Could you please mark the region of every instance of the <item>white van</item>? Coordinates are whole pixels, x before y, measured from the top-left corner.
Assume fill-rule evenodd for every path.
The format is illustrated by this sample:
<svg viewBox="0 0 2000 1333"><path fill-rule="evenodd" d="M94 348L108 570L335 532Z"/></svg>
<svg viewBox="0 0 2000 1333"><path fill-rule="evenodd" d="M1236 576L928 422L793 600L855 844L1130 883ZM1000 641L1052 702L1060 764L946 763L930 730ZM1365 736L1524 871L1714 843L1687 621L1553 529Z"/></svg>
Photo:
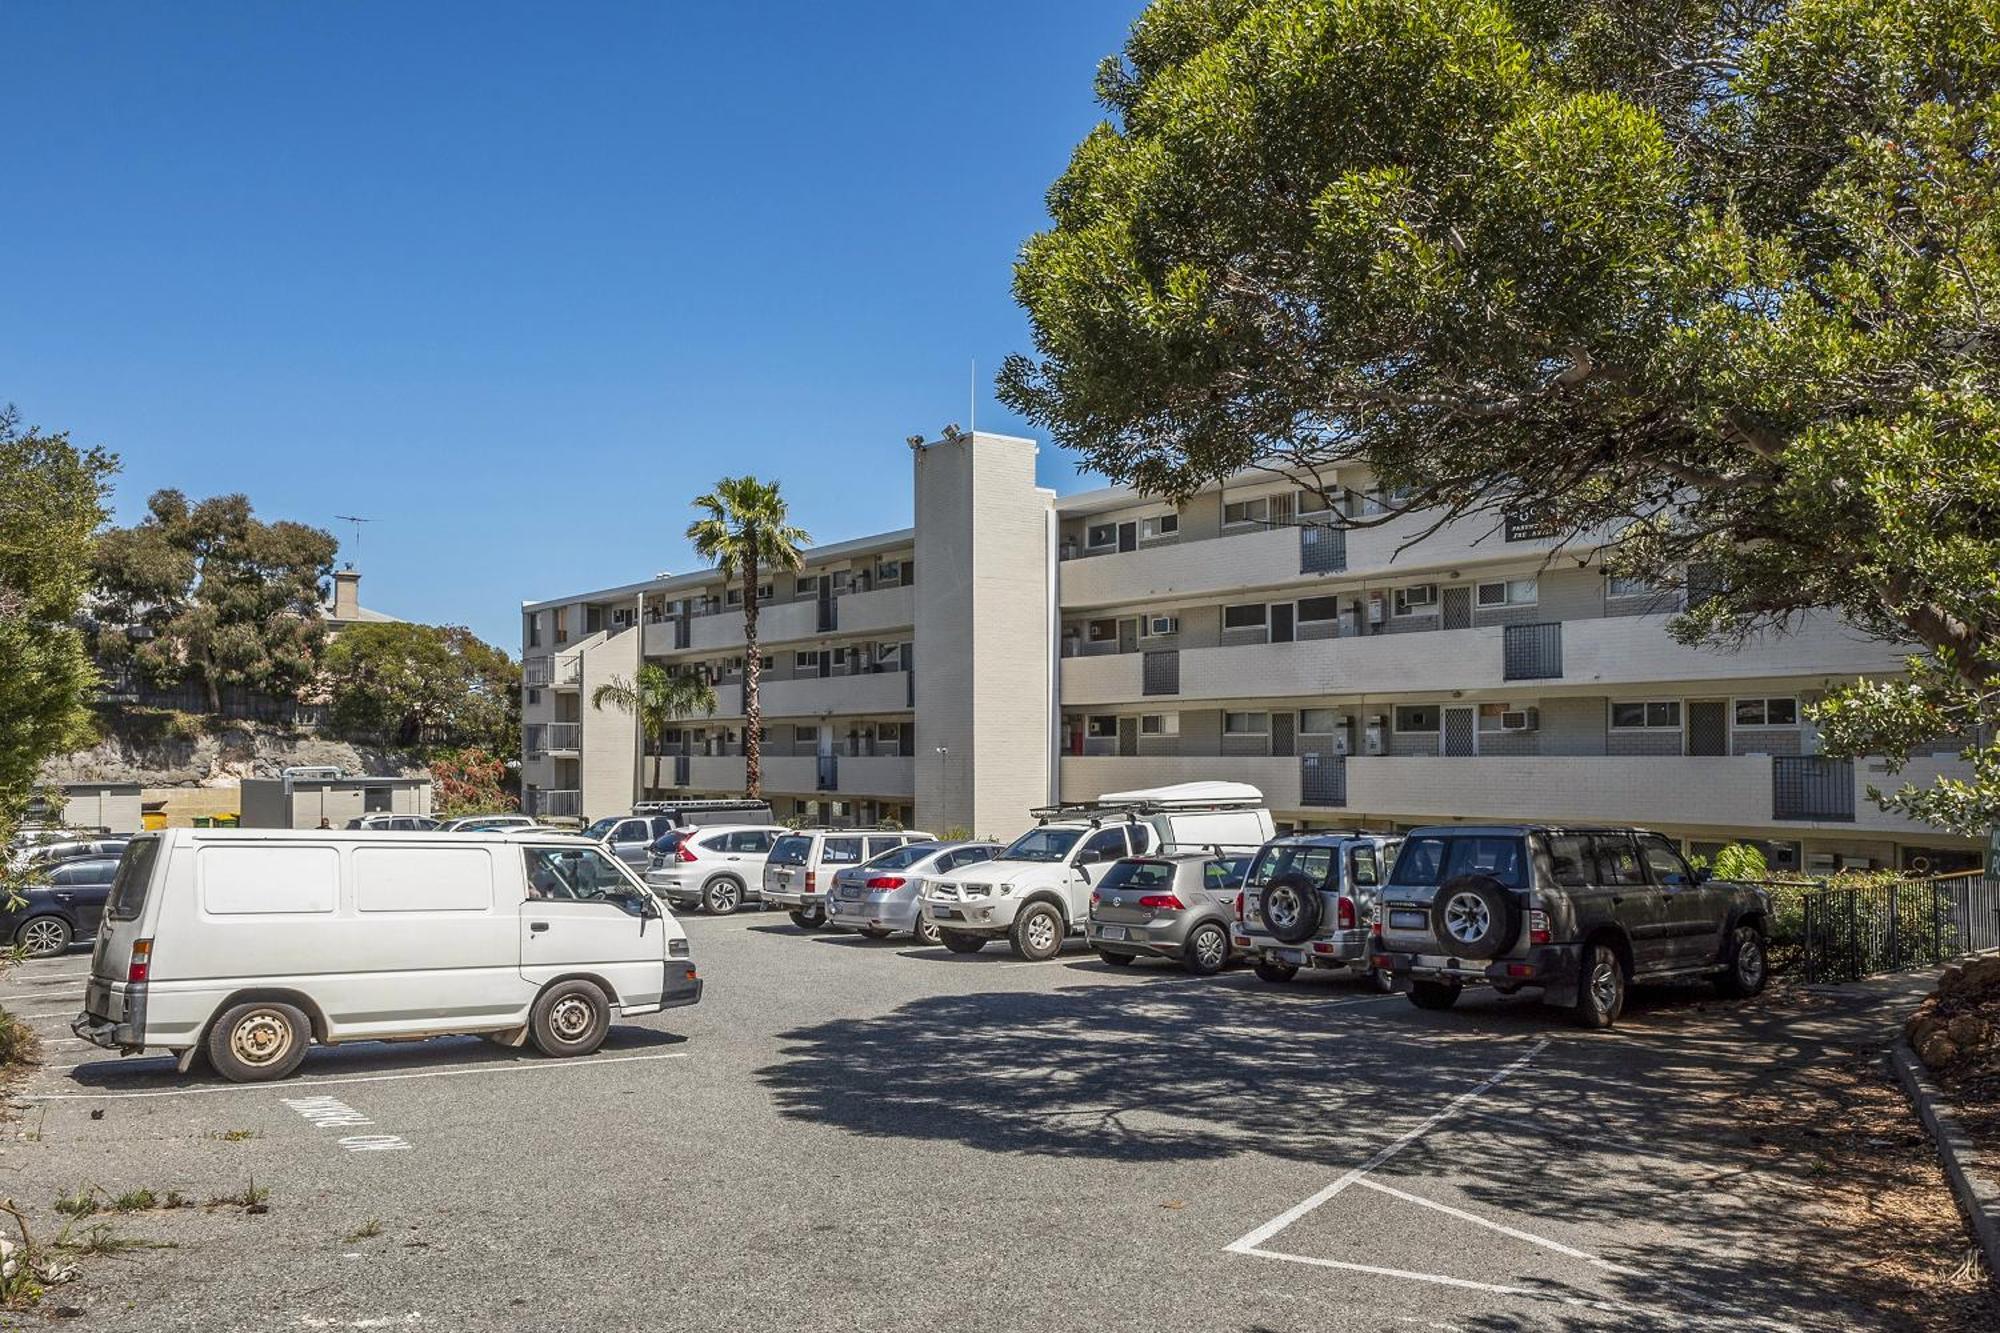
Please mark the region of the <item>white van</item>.
<svg viewBox="0 0 2000 1333"><path fill-rule="evenodd" d="M682 929L622 863L588 839L541 830L478 834L172 830L135 836L122 861L105 907L76 1036L125 1054L163 1047L177 1055L184 1073L199 1053L232 1082L282 1078L296 1070L310 1044L474 1033L555 1056L586 1055L602 1044L612 1020L699 1002L702 988Z"/></svg>

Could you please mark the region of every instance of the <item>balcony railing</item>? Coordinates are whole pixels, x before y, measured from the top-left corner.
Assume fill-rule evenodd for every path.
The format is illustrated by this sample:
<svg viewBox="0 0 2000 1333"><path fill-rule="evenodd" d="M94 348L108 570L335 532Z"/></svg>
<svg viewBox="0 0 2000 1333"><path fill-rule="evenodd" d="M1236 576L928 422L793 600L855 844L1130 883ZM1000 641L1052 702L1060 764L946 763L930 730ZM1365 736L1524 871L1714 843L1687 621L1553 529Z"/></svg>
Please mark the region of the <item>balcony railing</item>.
<svg viewBox="0 0 2000 1333"><path fill-rule="evenodd" d="M523 658L523 686L530 688L547 687L551 682L551 659L546 655Z"/></svg>
<svg viewBox="0 0 2000 1333"><path fill-rule="evenodd" d="M1179 694L1180 685L1179 652L1171 649L1145 652L1143 660L1142 683L1142 693L1147 696Z"/></svg>
<svg viewBox="0 0 2000 1333"><path fill-rule="evenodd" d="M575 789L536 790L533 794L533 812L538 818L561 817L580 817L580 791Z"/></svg>
<svg viewBox="0 0 2000 1333"><path fill-rule="evenodd" d="M1344 571L1347 564L1346 533L1344 529L1323 524L1306 522L1299 529L1300 555L1300 573L1327 573Z"/></svg>
<svg viewBox="0 0 2000 1333"><path fill-rule="evenodd" d="M548 723L531 723L523 726L523 749L528 758L540 758L548 753Z"/></svg>
<svg viewBox="0 0 2000 1333"><path fill-rule="evenodd" d="M1507 681L1561 678L1563 673L1562 622L1546 622L1505 627L1503 642L1503 679Z"/></svg>
<svg viewBox="0 0 2000 1333"><path fill-rule="evenodd" d="M575 751L580 749L581 731L581 723L546 723L548 729L547 742L549 751Z"/></svg>
<svg viewBox="0 0 2000 1333"><path fill-rule="evenodd" d="M551 683L557 687L580 684L581 675L581 653L574 653L557 657L552 660Z"/></svg>
<svg viewBox="0 0 2000 1333"><path fill-rule="evenodd" d="M1347 805L1346 757L1342 755L1305 754L1299 759L1301 802L1303 806L1338 808Z"/></svg>
<svg viewBox="0 0 2000 1333"><path fill-rule="evenodd" d="M1856 818L1854 770L1851 760L1836 760L1821 756L1774 756L1772 760L1772 819L1777 820L1803 820L1833 822L1853 822Z"/></svg>

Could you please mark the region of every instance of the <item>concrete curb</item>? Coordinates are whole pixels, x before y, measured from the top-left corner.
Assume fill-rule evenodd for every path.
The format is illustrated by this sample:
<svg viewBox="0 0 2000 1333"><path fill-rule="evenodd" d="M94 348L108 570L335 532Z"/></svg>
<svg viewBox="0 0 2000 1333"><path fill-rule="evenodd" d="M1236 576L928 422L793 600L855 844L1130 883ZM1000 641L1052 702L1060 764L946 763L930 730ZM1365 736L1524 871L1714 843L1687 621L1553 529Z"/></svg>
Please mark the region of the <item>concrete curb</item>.
<svg viewBox="0 0 2000 1333"><path fill-rule="evenodd" d="M1906 1040L1899 1038L1886 1059L1933 1141L1947 1177L1974 1238L1985 1259L1991 1281L2000 1287L2000 1184L1975 1166L1979 1154L1959 1123L1948 1102Z"/></svg>

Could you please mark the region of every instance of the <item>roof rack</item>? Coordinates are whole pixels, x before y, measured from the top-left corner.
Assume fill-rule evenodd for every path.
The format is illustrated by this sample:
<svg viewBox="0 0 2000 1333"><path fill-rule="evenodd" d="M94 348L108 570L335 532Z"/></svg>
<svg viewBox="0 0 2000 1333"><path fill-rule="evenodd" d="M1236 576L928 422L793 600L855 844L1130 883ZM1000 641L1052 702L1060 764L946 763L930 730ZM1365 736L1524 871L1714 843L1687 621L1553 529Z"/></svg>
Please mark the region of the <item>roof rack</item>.
<svg viewBox="0 0 2000 1333"><path fill-rule="evenodd" d="M1058 817L1117 817L1136 818L1154 814L1253 809L1262 808L1266 803L1262 791L1246 783L1210 781L1182 783L1156 788L1108 793L1088 801L1061 802L1029 811L1041 824Z"/></svg>
<svg viewBox="0 0 2000 1333"><path fill-rule="evenodd" d="M688 800L670 800L638 802L633 805L631 811L633 815L660 813L677 810L768 808L768 799L747 798L715 798Z"/></svg>

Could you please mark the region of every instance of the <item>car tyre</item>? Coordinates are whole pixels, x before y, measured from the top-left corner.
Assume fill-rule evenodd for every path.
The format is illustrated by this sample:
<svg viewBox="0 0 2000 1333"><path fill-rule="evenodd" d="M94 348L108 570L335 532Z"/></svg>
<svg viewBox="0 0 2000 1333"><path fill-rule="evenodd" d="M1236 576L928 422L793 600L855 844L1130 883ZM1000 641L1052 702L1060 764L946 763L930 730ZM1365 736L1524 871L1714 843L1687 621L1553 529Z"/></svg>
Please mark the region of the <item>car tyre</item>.
<svg viewBox="0 0 2000 1333"><path fill-rule="evenodd" d="M31 918L18 928L15 935L15 943L21 947L28 958L43 958L58 956L67 950L73 938L73 933L67 921L60 916L44 915Z"/></svg>
<svg viewBox="0 0 2000 1333"><path fill-rule="evenodd" d="M1516 896L1494 878L1484 875L1461 875L1441 884L1433 900L1432 913L1437 938L1449 956L1485 960L1499 957L1515 944L1521 929L1521 908Z"/></svg>
<svg viewBox="0 0 2000 1333"><path fill-rule="evenodd" d="M1265 929L1275 938L1286 944L1299 944L1312 938L1319 930L1324 912L1320 886L1304 874L1292 873L1279 876L1263 889L1258 912Z"/></svg>
<svg viewBox="0 0 2000 1333"><path fill-rule="evenodd" d="M920 912L911 930L913 940L919 945L935 947L940 943L940 931L936 923L923 918Z"/></svg>
<svg viewBox="0 0 2000 1333"><path fill-rule="evenodd" d="M529 1032L534 1045L544 1055L557 1058L589 1055L600 1047L608 1034L610 1022L610 1004L602 989L593 982L577 979L558 983L545 990L533 1008Z"/></svg>
<svg viewBox="0 0 2000 1333"><path fill-rule="evenodd" d="M810 909L791 909L788 914L793 923L803 929L817 929L825 924L825 915L823 907Z"/></svg>
<svg viewBox="0 0 2000 1333"><path fill-rule="evenodd" d="M298 1007L281 1001L251 1001L231 1006L212 1025L204 1045L208 1060L217 1073L230 1082L245 1083L279 1080L295 1072L305 1057L311 1040L311 1025Z"/></svg>
<svg viewBox="0 0 2000 1333"><path fill-rule="evenodd" d="M868 939L877 940L888 938L892 932L888 929L876 927L860 928L859 933Z"/></svg>
<svg viewBox="0 0 2000 1333"><path fill-rule="evenodd" d="M970 935L955 931L940 929L939 934L941 942L948 951L959 954L971 954L979 952L988 941L983 937Z"/></svg>
<svg viewBox="0 0 2000 1333"><path fill-rule="evenodd" d="M741 908L745 891L743 883L729 876L719 876L704 886L702 906L709 914L724 916L732 914Z"/></svg>
<svg viewBox="0 0 2000 1333"><path fill-rule="evenodd" d="M1185 970L1194 975L1209 976L1219 973L1228 965L1230 945L1228 933L1220 925L1210 922L1196 926L1184 944L1182 960Z"/></svg>
<svg viewBox="0 0 2000 1333"><path fill-rule="evenodd" d="M1756 925L1741 925L1734 932L1726 968L1717 981L1718 990L1726 997L1740 999L1753 997L1763 990L1768 979L1768 956L1763 932Z"/></svg>
<svg viewBox="0 0 2000 1333"><path fill-rule="evenodd" d="M1273 984L1288 982L1295 977L1299 969L1295 966L1263 960L1255 962L1253 970L1259 979Z"/></svg>
<svg viewBox="0 0 2000 1333"><path fill-rule="evenodd" d="M1608 944L1600 942L1586 946L1582 958L1577 995L1573 1013L1578 1025L1588 1029L1608 1029L1618 1020L1626 999L1628 984L1624 969L1616 950Z"/></svg>
<svg viewBox="0 0 2000 1333"><path fill-rule="evenodd" d="M1045 901L1026 905L1018 914L1010 930L1010 942L1015 955L1029 961L1045 961L1054 958L1060 952L1066 931L1061 913Z"/></svg>
<svg viewBox="0 0 2000 1333"><path fill-rule="evenodd" d="M1462 991L1461 983L1426 980L1412 981L1408 997L1416 1007L1430 1011L1442 1011L1450 1009L1457 1001Z"/></svg>
<svg viewBox="0 0 2000 1333"><path fill-rule="evenodd" d="M1111 952L1099 949L1097 953L1102 962L1115 967L1124 967L1132 965L1135 961L1134 955Z"/></svg>

